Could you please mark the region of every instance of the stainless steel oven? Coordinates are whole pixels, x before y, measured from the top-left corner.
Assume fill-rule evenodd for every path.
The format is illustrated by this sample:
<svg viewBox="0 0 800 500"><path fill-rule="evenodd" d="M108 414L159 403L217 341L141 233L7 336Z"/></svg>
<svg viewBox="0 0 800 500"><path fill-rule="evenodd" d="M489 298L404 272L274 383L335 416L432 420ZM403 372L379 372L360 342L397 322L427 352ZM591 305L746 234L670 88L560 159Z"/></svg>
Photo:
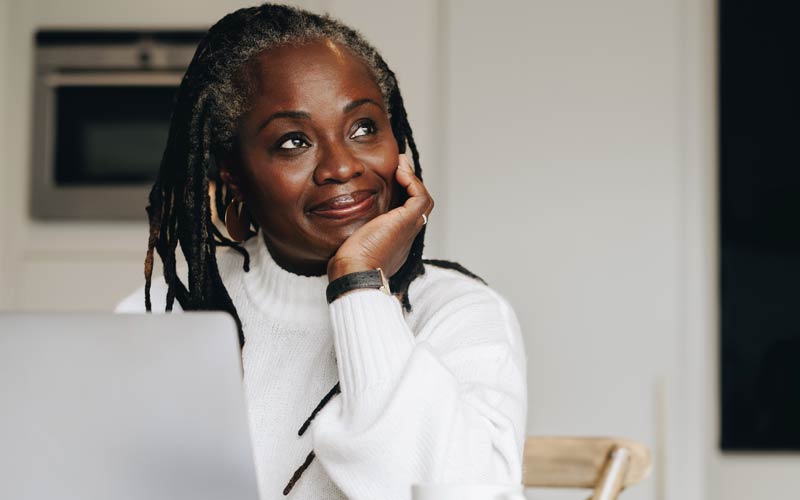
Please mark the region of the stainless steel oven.
<svg viewBox="0 0 800 500"><path fill-rule="evenodd" d="M32 172L32 216L42 219L144 219L147 194L157 172L167 137L174 96L203 31L41 31L36 34Z"/></svg>

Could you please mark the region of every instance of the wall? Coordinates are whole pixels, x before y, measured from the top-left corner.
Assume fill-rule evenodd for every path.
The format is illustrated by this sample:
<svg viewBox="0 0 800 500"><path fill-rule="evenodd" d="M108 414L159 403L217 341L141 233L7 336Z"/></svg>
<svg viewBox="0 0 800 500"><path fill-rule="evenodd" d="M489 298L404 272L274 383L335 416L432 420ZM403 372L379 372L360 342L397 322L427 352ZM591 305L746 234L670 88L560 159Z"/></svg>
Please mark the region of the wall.
<svg viewBox="0 0 800 500"><path fill-rule="evenodd" d="M7 98L8 94L6 90L8 65L8 48L9 0L0 0L0 158L5 157L6 149L6 119L1 118L7 116ZM9 237L9 228L7 224L7 205L3 204L0 211L0 236L0 257L0 310L6 308L9 302L10 288L10 279L6 271L7 267L6 263L10 261L6 241ZM5 164L0 167L0 172L9 172L11 168L10 164ZM6 189L5 184L0 184L0 197L5 197Z"/></svg>
<svg viewBox="0 0 800 500"><path fill-rule="evenodd" d="M497 2L449 2L446 149L446 250L508 295L526 331L530 403L528 432L538 434L624 435L652 446L659 460L652 479L626 493L626 499L676 498L668 468L677 466L666 438L673 378L679 316L681 193L679 63L679 22L677 1L610 0L599 3L571 1L514 3L514 8L498 8Z"/></svg>

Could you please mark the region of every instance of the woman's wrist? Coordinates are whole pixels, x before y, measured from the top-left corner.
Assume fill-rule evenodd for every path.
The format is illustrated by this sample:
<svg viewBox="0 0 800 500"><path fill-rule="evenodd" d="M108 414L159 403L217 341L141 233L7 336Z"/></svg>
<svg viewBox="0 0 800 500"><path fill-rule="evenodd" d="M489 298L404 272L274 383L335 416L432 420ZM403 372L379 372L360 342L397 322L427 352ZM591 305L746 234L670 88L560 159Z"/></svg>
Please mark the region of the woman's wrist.
<svg viewBox="0 0 800 500"><path fill-rule="evenodd" d="M327 300L329 304L343 295L355 290L366 289L376 289L383 292L387 295L391 295L390 288L382 269L375 269L355 272L346 274L330 282L327 287L326 292Z"/></svg>
<svg viewBox="0 0 800 500"><path fill-rule="evenodd" d="M364 262L332 259L328 264L327 275L328 273L329 283L347 274L364 271L373 270L377 267Z"/></svg>

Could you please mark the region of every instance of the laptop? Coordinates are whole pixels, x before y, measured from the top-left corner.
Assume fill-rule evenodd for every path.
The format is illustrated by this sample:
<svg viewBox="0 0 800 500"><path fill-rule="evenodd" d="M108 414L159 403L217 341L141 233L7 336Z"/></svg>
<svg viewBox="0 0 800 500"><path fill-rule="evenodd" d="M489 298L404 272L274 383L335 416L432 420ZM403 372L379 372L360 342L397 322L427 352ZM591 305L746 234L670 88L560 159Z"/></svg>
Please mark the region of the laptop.
<svg viewBox="0 0 800 500"><path fill-rule="evenodd" d="M79 314L32 314L0 313L0 498L20 500L68 499L93 500L217 500L222 499L255 500L259 499L242 382L241 358L234 321L223 313L188 313L171 315Z"/></svg>

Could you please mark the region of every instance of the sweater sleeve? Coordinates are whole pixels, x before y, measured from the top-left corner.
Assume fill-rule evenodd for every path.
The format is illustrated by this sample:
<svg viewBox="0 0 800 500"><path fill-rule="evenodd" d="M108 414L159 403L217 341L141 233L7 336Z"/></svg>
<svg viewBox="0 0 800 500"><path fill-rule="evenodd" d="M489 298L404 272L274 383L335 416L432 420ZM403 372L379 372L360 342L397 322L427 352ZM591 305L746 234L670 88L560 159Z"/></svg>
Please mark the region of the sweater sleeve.
<svg viewBox="0 0 800 500"><path fill-rule="evenodd" d="M426 482L465 482L520 483L527 402L526 393L525 358L518 323L510 306L498 295L483 285L455 295L429 313L414 335L405 320L399 301L376 290L355 291L335 300L330 307L342 394L319 414L312 427L315 452L325 471L350 499L409 499L411 484Z"/></svg>

